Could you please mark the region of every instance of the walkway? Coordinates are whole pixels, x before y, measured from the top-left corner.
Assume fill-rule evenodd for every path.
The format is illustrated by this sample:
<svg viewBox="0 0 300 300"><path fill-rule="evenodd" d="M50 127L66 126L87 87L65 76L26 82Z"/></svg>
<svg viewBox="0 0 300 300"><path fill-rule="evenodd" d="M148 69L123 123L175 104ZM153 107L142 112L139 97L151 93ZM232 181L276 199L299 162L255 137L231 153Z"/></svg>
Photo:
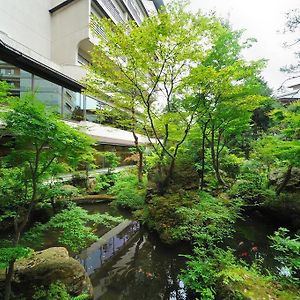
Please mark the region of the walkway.
<svg viewBox="0 0 300 300"><path fill-rule="evenodd" d="M55 177L57 178L52 179L47 181L47 183L61 182L65 182L71 180L73 175L81 175L85 176L85 171L78 171L74 173L70 173L60 174ZM99 174L107 174L108 172L108 168L102 168L100 169L94 169L89 171L89 177L94 177ZM133 165L128 165L130 166L121 166L116 168L111 171L112 173L116 173L129 169L135 168L137 166Z"/></svg>

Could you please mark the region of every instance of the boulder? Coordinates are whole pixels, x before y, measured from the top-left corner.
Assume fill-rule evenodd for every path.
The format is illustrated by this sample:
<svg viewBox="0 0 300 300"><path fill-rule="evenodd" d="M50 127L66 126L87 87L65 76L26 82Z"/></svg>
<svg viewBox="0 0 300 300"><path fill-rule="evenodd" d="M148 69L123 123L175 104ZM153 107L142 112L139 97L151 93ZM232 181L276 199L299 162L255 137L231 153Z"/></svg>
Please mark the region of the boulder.
<svg viewBox="0 0 300 300"><path fill-rule="evenodd" d="M285 188L285 190L291 192L295 192L300 190L300 168L293 167L291 173L291 177L287 184ZM272 171L269 175L269 180L272 185L279 186L283 181L287 170L283 168L282 168Z"/></svg>
<svg viewBox="0 0 300 300"><path fill-rule="evenodd" d="M18 260L15 265L15 273L14 275L13 284L18 286L18 289L31 293L30 289L34 286L48 286L52 283L58 281L64 283L69 294L75 296L79 295L82 293L86 293L90 295L90 299L93 299L93 289L90 280L81 264L76 260L70 257L67 250L62 247L54 247L42 251L36 252L30 258Z"/></svg>

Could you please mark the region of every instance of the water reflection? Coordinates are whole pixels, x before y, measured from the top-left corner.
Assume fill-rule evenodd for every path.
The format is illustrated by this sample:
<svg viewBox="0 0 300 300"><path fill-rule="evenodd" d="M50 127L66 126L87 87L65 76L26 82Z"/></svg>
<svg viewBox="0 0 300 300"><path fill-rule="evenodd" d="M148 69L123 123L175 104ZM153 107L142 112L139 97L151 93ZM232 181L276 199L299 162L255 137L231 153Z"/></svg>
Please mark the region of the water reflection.
<svg viewBox="0 0 300 300"><path fill-rule="evenodd" d="M125 221L111 231L106 234L97 242L82 252L78 257L79 261L84 267L89 276L98 269L106 262L116 255L119 251L123 249L132 237L136 234L140 227L138 222L134 221Z"/></svg>
<svg viewBox="0 0 300 300"><path fill-rule="evenodd" d="M138 222L130 222L127 227L107 241L107 243L93 250L81 254L80 260L89 274L94 288L95 299L116 300L151 300L160 299L185 300L189 299L184 288L183 284L178 278L179 270L184 267L185 258L178 256L179 253L187 253L191 250L186 247L177 247L173 249L165 246L160 243L157 237L139 228Z"/></svg>

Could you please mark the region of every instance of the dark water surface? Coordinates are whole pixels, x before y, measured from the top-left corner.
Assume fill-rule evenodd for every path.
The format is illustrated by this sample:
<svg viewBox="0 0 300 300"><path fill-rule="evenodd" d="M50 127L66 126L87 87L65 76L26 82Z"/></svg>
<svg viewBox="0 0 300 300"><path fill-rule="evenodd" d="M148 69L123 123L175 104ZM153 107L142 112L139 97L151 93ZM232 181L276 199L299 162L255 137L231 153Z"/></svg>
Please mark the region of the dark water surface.
<svg viewBox="0 0 300 300"><path fill-rule="evenodd" d="M172 247L168 247L161 243L156 235L139 226L139 222L127 220L106 234L97 242L80 254L78 258L90 276L95 291L95 299L114 300L183 300L195 299L188 296L183 283L179 279L180 270L185 268L186 259L178 254L192 254L192 248L186 245L179 245ZM271 235L278 227L262 217L251 214L236 223L236 232L234 238L227 241L225 247L229 246L235 250L237 256L250 263L257 258L263 258L265 267L275 269L277 265L274 259L274 254L270 246L267 236ZM119 214L113 208L102 204L95 204L85 208L91 211L103 212L108 211L115 215Z"/></svg>
<svg viewBox="0 0 300 300"><path fill-rule="evenodd" d="M120 229L115 232L109 232L98 242L82 252L78 258L87 271L94 287L95 299L114 300L150 300L163 299L186 300L191 299L187 295L182 281L178 280L179 271L184 268L186 259L178 254L191 254L191 247L187 245L180 245L176 247L168 247L161 243L156 235L140 227L139 223L134 221L129 221L124 223L119 225ZM99 211L96 204L85 208L91 211ZM100 211L105 212L105 207L101 205ZM112 213L112 208L106 208L111 211Z"/></svg>

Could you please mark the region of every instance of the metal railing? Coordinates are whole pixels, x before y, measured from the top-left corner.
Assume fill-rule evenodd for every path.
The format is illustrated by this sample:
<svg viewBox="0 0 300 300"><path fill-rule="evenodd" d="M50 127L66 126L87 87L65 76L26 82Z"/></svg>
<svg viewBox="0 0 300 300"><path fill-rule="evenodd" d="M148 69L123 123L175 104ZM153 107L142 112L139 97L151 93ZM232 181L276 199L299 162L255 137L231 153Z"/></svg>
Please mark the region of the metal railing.
<svg viewBox="0 0 300 300"><path fill-rule="evenodd" d="M113 2L110 0L101 0L102 2L111 13L117 22L125 23L125 22L120 14L118 10L115 6Z"/></svg>
<svg viewBox="0 0 300 300"><path fill-rule="evenodd" d="M100 35L105 39L107 38L105 33L102 27L94 22L93 21L91 25L96 34Z"/></svg>
<svg viewBox="0 0 300 300"><path fill-rule="evenodd" d="M138 13L132 3L131 0L128 0L124 2L127 4L127 5L129 9L132 14L132 15L139 25L140 24L141 24L142 21L138 14Z"/></svg>

